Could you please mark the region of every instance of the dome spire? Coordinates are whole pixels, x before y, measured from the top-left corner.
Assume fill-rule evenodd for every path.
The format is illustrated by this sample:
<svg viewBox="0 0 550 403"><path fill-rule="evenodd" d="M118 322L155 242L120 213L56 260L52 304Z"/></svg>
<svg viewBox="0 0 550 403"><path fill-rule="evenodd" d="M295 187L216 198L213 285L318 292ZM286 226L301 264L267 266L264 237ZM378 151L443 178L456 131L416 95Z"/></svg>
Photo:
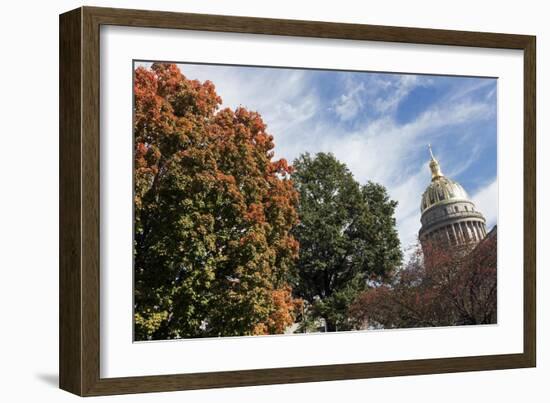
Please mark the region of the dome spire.
<svg viewBox="0 0 550 403"><path fill-rule="evenodd" d="M428 144L428 148L430 153L431 159L429 165L432 175L432 181L433 181L443 176L442 172L441 171L440 166L436 158L434 157L431 145L432 144Z"/></svg>
<svg viewBox="0 0 550 403"><path fill-rule="evenodd" d="M433 154L431 145L429 142L428 147L430 154L432 160L435 160L435 158Z"/></svg>

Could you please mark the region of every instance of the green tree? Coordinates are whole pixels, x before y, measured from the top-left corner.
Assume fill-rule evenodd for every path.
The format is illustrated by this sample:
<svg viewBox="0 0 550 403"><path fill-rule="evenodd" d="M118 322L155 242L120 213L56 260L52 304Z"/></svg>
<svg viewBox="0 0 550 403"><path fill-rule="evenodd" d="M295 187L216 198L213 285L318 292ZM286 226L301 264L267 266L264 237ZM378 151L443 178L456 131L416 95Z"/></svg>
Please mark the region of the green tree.
<svg viewBox="0 0 550 403"><path fill-rule="evenodd" d="M381 281L387 278L401 262L400 244L395 226L394 212L397 202L390 200L384 186L369 182L362 187L345 165L337 160L332 154L320 153L313 157L306 153L300 156L293 164L295 170L292 177L300 198L299 212L300 222L293 232L300 245L300 255L296 264L295 279L295 292L309 303L314 316L324 318L328 331L354 329L357 325L348 312L350 306L369 281Z"/></svg>
<svg viewBox="0 0 550 403"><path fill-rule="evenodd" d="M137 68L135 72L134 92L135 182L134 203L135 337L139 340L190 337L247 335L280 332L294 320L292 292L288 284L288 273L298 252L298 244L290 232L297 221L297 194L289 177L291 169L284 160L272 161L274 142L259 114L245 109L219 109L221 102L212 83L187 79L174 64L153 64L151 69Z"/></svg>

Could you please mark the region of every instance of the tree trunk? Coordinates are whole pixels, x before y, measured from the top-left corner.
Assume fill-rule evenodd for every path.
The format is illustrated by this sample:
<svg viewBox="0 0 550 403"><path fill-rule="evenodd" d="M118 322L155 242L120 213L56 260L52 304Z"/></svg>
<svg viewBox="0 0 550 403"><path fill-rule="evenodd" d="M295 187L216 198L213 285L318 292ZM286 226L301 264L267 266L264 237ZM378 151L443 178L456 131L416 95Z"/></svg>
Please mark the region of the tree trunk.
<svg viewBox="0 0 550 403"><path fill-rule="evenodd" d="M326 325L326 331L328 332L332 332L336 331L336 324L330 321L326 318L324 318Z"/></svg>

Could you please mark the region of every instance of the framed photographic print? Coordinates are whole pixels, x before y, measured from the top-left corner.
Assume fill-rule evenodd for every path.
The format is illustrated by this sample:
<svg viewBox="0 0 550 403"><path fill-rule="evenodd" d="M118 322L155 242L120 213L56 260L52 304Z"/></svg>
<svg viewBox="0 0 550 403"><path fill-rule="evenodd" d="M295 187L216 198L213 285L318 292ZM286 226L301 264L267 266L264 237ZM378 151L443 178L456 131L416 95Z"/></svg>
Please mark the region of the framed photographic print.
<svg viewBox="0 0 550 403"><path fill-rule="evenodd" d="M516 368L535 366L535 234L535 36L83 7L60 15L60 388L83 396Z"/></svg>

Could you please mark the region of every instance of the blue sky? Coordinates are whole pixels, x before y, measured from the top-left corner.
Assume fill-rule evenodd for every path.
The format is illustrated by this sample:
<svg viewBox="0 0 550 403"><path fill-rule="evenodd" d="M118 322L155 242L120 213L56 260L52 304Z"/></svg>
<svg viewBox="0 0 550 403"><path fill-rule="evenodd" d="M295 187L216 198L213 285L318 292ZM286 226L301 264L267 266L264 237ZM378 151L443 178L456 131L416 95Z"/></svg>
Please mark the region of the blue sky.
<svg viewBox="0 0 550 403"><path fill-rule="evenodd" d="M431 178L428 166L429 154L426 145L430 142L444 174L460 182L487 220L488 230L497 222L497 122L496 79L425 75L330 71L255 67L178 64L182 72L187 78L212 81L225 106L234 108L240 105L261 114L275 140L275 158L286 158L290 163L301 153L331 152L348 167L361 184L371 179L386 186L392 198L399 202L396 215L398 229L403 249L414 243L420 226L420 198Z"/></svg>

